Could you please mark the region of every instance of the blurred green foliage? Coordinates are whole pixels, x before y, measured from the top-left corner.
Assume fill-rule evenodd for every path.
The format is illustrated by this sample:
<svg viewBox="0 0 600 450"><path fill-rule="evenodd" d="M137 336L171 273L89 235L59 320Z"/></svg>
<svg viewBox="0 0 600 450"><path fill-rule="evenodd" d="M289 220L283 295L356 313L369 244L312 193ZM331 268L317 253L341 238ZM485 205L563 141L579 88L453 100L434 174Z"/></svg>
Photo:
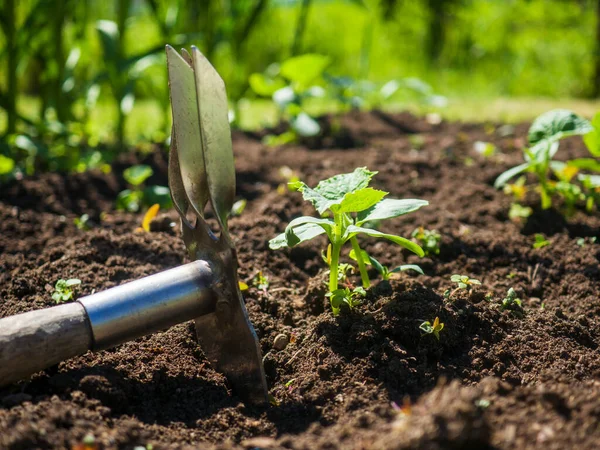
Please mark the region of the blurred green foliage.
<svg viewBox="0 0 600 450"><path fill-rule="evenodd" d="M164 45L185 46L197 44L225 79L234 110L257 125L278 113L258 100L248 81L252 73L265 73L270 64L299 54L314 53L327 56L329 75L379 83L413 77L434 86L443 95L477 97L522 96L586 97L596 92L596 1L590 0L174 0L0 0L0 152L5 172L12 158L26 174L38 170L83 170L96 164L98 149L107 160L104 144L117 144L116 149L133 142L163 141L169 136L170 118ZM331 105L317 103L316 110L326 109ZM243 125L249 121L242 117L237 121Z"/></svg>

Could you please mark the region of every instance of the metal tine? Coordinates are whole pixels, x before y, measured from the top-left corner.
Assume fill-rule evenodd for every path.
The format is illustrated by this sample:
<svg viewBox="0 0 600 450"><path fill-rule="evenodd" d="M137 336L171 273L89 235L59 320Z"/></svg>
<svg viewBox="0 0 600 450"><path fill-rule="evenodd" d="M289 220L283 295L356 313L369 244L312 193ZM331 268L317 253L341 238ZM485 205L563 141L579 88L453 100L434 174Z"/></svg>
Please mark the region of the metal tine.
<svg viewBox="0 0 600 450"><path fill-rule="evenodd" d="M196 89L205 168L208 184L208 190L211 204L221 227L222 237L229 248L233 247L227 224L227 220L234 202L235 192L235 170L230 128L228 118L228 102L224 82L215 69L197 47L192 46L192 57Z"/></svg>
<svg viewBox="0 0 600 450"><path fill-rule="evenodd" d="M194 95L196 91L193 69L189 63L171 47L166 47L169 78L169 85L173 114L173 133L177 147L176 154L179 167L179 174L188 203L204 227L209 230L204 221L204 209L209 199L209 192L205 166L200 127L198 123L198 105ZM176 177L174 169L169 173ZM185 216L186 211L182 211Z"/></svg>

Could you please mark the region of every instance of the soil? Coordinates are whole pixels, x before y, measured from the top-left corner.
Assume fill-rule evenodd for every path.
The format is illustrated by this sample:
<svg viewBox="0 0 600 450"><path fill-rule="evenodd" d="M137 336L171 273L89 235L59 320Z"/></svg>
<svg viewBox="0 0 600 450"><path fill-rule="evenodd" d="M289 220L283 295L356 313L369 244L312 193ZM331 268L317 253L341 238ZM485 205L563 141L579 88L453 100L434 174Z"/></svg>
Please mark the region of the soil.
<svg viewBox="0 0 600 450"><path fill-rule="evenodd" d="M373 449L392 448L596 449L600 441L600 299L600 242L592 242L600 233L600 216L579 210L565 221L556 210L538 211L534 193L526 200L535 213L521 224L508 219L511 198L491 186L497 174L520 162L528 125L475 124L445 123L435 125L409 115L351 113L334 121L344 130L342 146L332 137L319 148L312 143L275 149L264 147L256 136L234 132L239 197L249 200L245 212L229 222L239 252L240 278L251 286L245 295L249 314L260 339L269 388L278 406L250 407L243 405L223 376L211 368L196 342L192 323L186 323L111 349L74 358L23 381L0 389L0 449L131 449L137 446L158 449L211 448ZM174 210L165 212L153 223L152 233L136 232L143 216L114 211L114 198L124 186L121 169L137 161L151 164L156 171L151 183L166 184L167 152L157 147L151 154L123 154L112 173L41 174L0 187L0 317L52 306L51 291L57 278L81 278L80 297L184 263L184 250ZM431 206L381 225L383 230L407 236L419 225L441 232L440 254L421 259L386 241L365 240L366 249L384 264L419 263L427 275L404 272L391 281L374 281L363 305L334 317L323 297L323 239L307 242L292 250L270 251L267 242L299 214L315 214L296 192L277 192L283 180L278 169L286 164L309 184L362 165L379 171L373 186L390 192L392 197L427 199ZM483 282L479 288L444 299L452 274L466 274ZM501 311L499 304L512 286L523 301L523 312ZM420 323L438 317L445 325L438 340L419 331ZM586 155L580 138L561 143L561 158ZM489 158L480 157L472 146L477 140L495 143L500 152ZM251 285L259 269L270 281L266 293ZM72 219L89 213L92 229L78 230ZM533 250L534 233L543 233L551 245ZM277 335L286 334L290 343L280 351L273 344ZM80 446L85 436L92 434L96 444Z"/></svg>

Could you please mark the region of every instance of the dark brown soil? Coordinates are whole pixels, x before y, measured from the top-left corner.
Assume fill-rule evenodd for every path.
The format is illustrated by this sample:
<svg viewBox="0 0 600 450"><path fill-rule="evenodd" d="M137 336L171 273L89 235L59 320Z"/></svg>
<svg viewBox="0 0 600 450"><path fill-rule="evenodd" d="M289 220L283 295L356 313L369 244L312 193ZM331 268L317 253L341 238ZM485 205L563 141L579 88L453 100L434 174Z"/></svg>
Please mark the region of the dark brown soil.
<svg viewBox="0 0 600 450"><path fill-rule="evenodd" d="M248 311L259 335L271 394L280 404L266 408L246 408L230 390L226 380L209 366L196 342L190 322L109 350L74 358L22 382L0 389L0 449L73 448L91 433L99 449L128 448L150 444L155 448L232 448L357 449L406 448L595 449L600 441L600 329L600 244L589 239L600 235L600 217L579 212L565 222L557 212L535 212L526 223L516 224L507 219L511 199L491 186L498 173L519 162L527 124L517 126L513 135L501 137L497 126L444 123L434 126L408 115L352 114L343 118L345 148L333 139L322 150L298 146L270 150L251 136L234 134L239 197L249 199L246 211L230 222L240 255L240 278L249 282L260 269L271 281L266 294L251 286L246 296ZM76 277L82 280L81 296L182 264L184 249L178 230L168 226L177 216L169 210L152 233L135 232L142 216L113 211L114 196L124 187L120 169L141 159L155 166L155 183L166 184L166 152L158 149L149 156L124 155L113 174L41 175L0 187L0 317L52 306L51 289L58 278ZM334 318L323 299L323 239L308 243L289 251L269 251L267 242L299 214L314 214L297 193L277 193L281 165L291 166L310 186L326 177L362 166L380 171L373 184L399 198L415 197L430 200L430 207L384 224L382 229L407 236L418 226L439 230L442 236L441 254L420 259L386 242L369 241L365 248L385 264L419 263L427 274L421 277L405 272L390 282L375 282L363 306ZM455 272L481 280L483 286L469 295L457 294L452 302L442 296ZM523 300L524 316L500 311L499 303L512 286ZM420 322L438 317L446 324L439 341L419 331ZM502 152L485 160L472 149L476 140L494 142ZM562 144L561 157L584 156L583 144L577 138ZM90 231L78 230L72 219L88 212L94 225ZM284 350L275 350L273 339L282 332L292 340ZM534 233L544 233L551 245L533 250Z"/></svg>

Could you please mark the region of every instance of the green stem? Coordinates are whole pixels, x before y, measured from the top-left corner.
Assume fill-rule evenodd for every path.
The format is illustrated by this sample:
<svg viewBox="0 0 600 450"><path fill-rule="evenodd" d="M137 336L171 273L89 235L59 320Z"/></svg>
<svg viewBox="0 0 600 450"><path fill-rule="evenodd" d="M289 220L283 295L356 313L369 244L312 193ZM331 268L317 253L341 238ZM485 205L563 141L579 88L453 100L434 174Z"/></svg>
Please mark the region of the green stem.
<svg viewBox="0 0 600 450"><path fill-rule="evenodd" d="M356 260L358 264L360 274L363 286L366 289L370 287L370 280L366 269L366 265L362 255L362 252L357 240L356 237L351 237L350 241L355 254Z"/></svg>
<svg viewBox="0 0 600 450"><path fill-rule="evenodd" d="M338 289L338 269L341 246L339 243L332 243L331 258L330 266L329 289L331 293Z"/></svg>
<svg viewBox="0 0 600 450"><path fill-rule="evenodd" d="M547 210L545 209L549 209L552 205L552 202L551 197L548 192L548 186L545 178L540 178L541 198L542 209Z"/></svg>

